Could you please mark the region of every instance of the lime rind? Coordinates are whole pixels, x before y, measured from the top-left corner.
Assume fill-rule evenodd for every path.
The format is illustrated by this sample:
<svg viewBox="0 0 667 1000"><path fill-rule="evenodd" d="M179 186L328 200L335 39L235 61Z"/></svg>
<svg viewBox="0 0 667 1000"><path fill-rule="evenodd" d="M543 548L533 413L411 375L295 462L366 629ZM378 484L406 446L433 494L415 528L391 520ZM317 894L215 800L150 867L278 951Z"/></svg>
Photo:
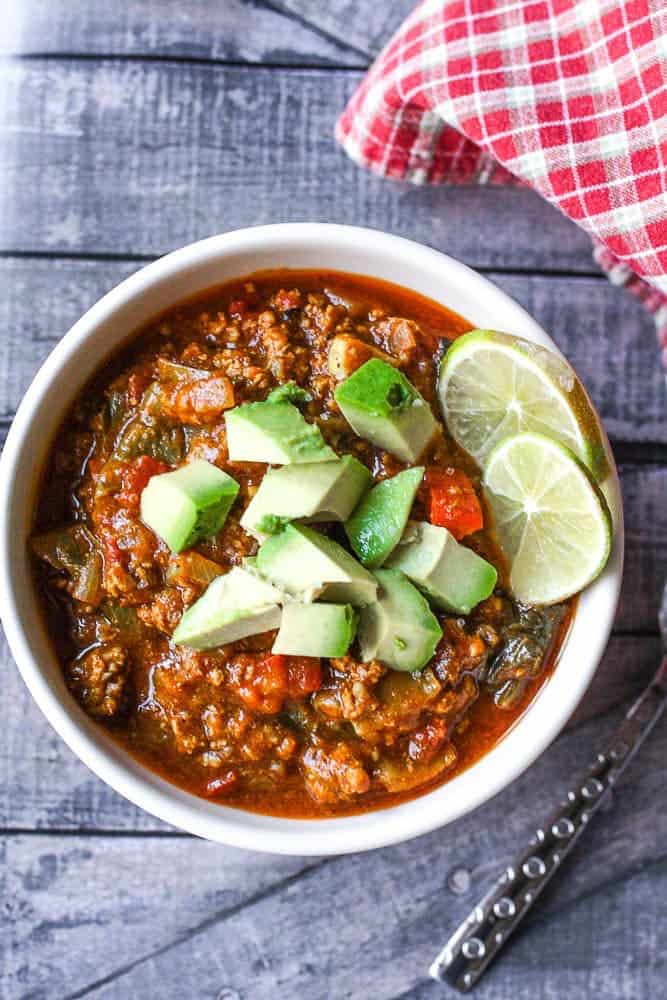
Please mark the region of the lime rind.
<svg viewBox="0 0 667 1000"><path fill-rule="evenodd" d="M553 438L533 432L523 432L501 441L488 456L483 483L485 496L492 514L499 541L510 565L510 585L515 597L522 603L540 605L557 603L580 591L599 575L609 558L612 536L612 520L605 498L593 480L589 471L572 451Z"/></svg>
<svg viewBox="0 0 667 1000"><path fill-rule="evenodd" d="M438 387L443 414L449 430L455 440L483 466L491 452L504 438L523 431L532 431L556 438L572 450L598 479L606 474L604 448L598 422L586 393L570 366L558 355L526 340L495 331L474 330L457 339L446 354L441 370Z"/></svg>

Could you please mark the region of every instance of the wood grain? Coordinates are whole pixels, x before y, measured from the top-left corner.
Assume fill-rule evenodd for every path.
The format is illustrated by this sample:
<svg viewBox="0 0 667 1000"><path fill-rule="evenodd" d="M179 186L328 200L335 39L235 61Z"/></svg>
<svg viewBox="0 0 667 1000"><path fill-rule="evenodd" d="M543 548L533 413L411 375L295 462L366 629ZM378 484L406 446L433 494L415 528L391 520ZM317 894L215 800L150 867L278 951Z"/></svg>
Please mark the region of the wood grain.
<svg viewBox="0 0 667 1000"><path fill-rule="evenodd" d="M213 927L204 935L146 960L111 981L83 994L98 1000L125 1000L128 988L147 998L157 991L168 1000L182 995L176 987L225 1000L251 996L252 1000L267 1000L293 984L303 1000L328 1000L332 997L372 997L376 1000L451 1000L459 995L427 980L427 970L435 952L456 923L441 894L432 893L425 900L412 891L395 891L396 880L410 871L399 874L379 863L370 868L370 879L365 867L339 872L341 878L364 880L368 890L362 897L348 890L338 893L338 883L304 878L305 904L295 889L267 899L266 904ZM482 988L484 1000L515 1000L519 997L559 997L566 987L574 998L602 997L606 1000L633 1000L662 996L664 989L664 966L659 929L667 913L664 897L667 865L663 862L630 879L607 886L598 894L589 895L529 927L508 951L510 965L499 964ZM314 919L323 909L323 891L335 892L337 907L331 920ZM428 879L438 862L427 858L417 876ZM270 937L265 928L277 920L283 921L278 939ZM186 961L194 944L197 948L195 961ZM638 900L642 902L640 917L634 916Z"/></svg>
<svg viewBox="0 0 667 1000"><path fill-rule="evenodd" d="M0 829L14 829L118 831L154 831L167 829L166 825L122 799L95 777L71 752L38 711L11 660L3 638L0 642L0 667L3 683L0 693L0 710L3 720L3 736L0 746ZM615 636L611 641L601 666L572 723L575 727L601 716L623 700L638 693L656 668L659 654L659 642L656 636Z"/></svg>
<svg viewBox="0 0 667 1000"><path fill-rule="evenodd" d="M636 300L603 279L529 275L508 275L491 272L490 277L528 309L553 337L574 365L598 407L610 435L617 441L667 443L667 418L665 384L659 367L652 321ZM100 296L139 267L138 263L120 260L100 261L0 258L0 285L6 290L0 300L0 327L7 333L0 341L0 417L9 420L39 364L65 332Z"/></svg>
<svg viewBox="0 0 667 1000"><path fill-rule="evenodd" d="M498 871L526 841L535 824L589 756L595 741L611 730L618 717L617 711L571 731L501 796L445 830L372 854L330 859L305 871L304 861L253 856L188 839L17 836L6 839L9 961L5 981L13 996L176 997L188 996L223 997L225 989L255 1000L285 995L317 1000L332 997L394 998L420 985L436 948ZM656 730L626 780L618 787L614 807L595 822L588 848L581 849L542 907L539 917L518 947L544 959L551 981L558 982L558 965L540 928L566 928L576 905L595 908L594 938L583 938L578 946L564 929L562 941L572 945L574 983L595 982L615 948L630 956L635 945L642 962L627 968L636 992L602 992L605 999L660 995L638 992L644 976L658 976L659 922L664 913L666 813L654 807L662 788L661 764L667 751L667 728ZM633 915L634 890L628 892L619 915L605 914L602 907L634 872L650 862L659 906ZM497 997L516 997L517 966L509 977L500 976ZM147 893L147 856L160 856L160 870ZM624 939L617 932L633 923L645 929ZM655 933L648 933L647 918L656 916ZM598 898L590 895L611 883Z"/></svg>
<svg viewBox="0 0 667 1000"><path fill-rule="evenodd" d="M416 6L412 0L394 0L390 3L359 3L355 0L327 0L326 4L318 0L277 0L276 6L301 16L304 20L326 32L329 36L346 42L361 51L374 56L388 40L404 19Z"/></svg>
<svg viewBox="0 0 667 1000"><path fill-rule="evenodd" d="M347 45L329 37L319 28L310 28L302 18L264 4L259 0L225 0L221 3L211 3L206 0L145 0L124 4L108 4L86 0L51 0L47 5L39 0L23 0L12 6L13 16L0 36L0 54L53 54L113 55L137 57L192 59L272 64L324 65L329 64L363 66L367 60Z"/></svg>
<svg viewBox="0 0 667 1000"><path fill-rule="evenodd" d="M19 836L1 839L4 877L3 941L6 948L0 996L62 998L117 966L160 947L162 943L189 934L193 926L233 912L245 903L288 884L297 875L318 862L224 849L192 838L174 839L25 837ZM146 881L150 866L148 856L159 857L158 869ZM130 990L134 998L142 995Z"/></svg>
<svg viewBox="0 0 667 1000"><path fill-rule="evenodd" d="M335 121L361 77L356 71L276 70L115 61L33 61L4 63L0 68L0 159L4 190L13 192L0 209L0 250L155 255L216 232L265 222L315 220L365 225L412 237L452 253L473 266L587 272L594 270L587 235L530 190L444 187L423 189L379 179L353 165L331 137Z"/></svg>

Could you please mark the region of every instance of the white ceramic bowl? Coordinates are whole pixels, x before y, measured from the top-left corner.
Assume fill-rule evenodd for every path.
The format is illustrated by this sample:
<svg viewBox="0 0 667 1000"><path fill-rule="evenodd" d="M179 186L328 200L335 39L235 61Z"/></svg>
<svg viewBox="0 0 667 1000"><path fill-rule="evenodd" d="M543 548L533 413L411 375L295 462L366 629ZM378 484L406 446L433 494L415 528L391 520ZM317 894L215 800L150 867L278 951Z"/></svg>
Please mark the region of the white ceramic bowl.
<svg viewBox="0 0 667 1000"><path fill-rule="evenodd" d="M559 733L585 692L601 658L610 633L620 587L623 545L622 509L615 467L604 487L615 522L614 547L606 570L581 596L576 616L554 673L513 729L479 762L443 786L415 800L389 809L348 817L322 820L292 820L253 814L200 799L173 786L136 762L81 710L67 690L44 627L29 568L27 546L36 481L54 433L72 399L115 348L156 313L218 283L259 270L278 267L334 269L378 277L407 287L446 305L478 327L506 330L555 349L555 345L537 323L519 306L488 280L448 256L401 238L366 229L320 224L280 224L228 233L187 246L143 268L106 295L77 322L44 363L24 397L10 431L0 463L0 604L3 624L15 660L37 704L63 739L91 770L129 800L167 822L208 839L236 846L284 854L315 855L360 851L402 841L451 822L498 793L528 767Z"/></svg>

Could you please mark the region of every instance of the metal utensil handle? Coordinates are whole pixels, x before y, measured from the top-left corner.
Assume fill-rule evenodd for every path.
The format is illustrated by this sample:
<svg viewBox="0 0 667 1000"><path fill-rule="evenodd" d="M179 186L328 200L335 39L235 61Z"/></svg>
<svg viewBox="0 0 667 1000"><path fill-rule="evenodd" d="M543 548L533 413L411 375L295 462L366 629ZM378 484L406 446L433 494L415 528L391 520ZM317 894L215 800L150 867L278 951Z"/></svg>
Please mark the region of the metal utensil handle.
<svg viewBox="0 0 667 1000"><path fill-rule="evenodd" d="M667 656L652 682L630 709L605 752L599 753L595 762L546 823L535 832L528 848L509 866L454 933L430 967L432 978L446 982L462 992L471 990L500 951L570 852L593 816L609 795L613 786L659 718L667 700Z"/></svg>

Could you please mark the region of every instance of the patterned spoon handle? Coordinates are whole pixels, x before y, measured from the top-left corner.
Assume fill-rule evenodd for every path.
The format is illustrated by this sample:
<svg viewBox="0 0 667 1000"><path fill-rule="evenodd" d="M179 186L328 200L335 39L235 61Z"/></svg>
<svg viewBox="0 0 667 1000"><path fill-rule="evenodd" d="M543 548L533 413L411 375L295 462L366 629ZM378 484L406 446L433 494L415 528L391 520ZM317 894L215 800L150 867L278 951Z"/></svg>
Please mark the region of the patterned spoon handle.
<svg viewBox="0 0 667 1000"><path fill-rule="evenodd" d="M470 991L497 956L508 939L526 915L579 839L591 818L610 795L612 788L659 718L667 701L667 656L654 678L630 709L605 752L599 753L596 761L559 808L531 839L529 848L510 865L457 929L428 970L433 978L447 983L464 993Z"/></svg>

